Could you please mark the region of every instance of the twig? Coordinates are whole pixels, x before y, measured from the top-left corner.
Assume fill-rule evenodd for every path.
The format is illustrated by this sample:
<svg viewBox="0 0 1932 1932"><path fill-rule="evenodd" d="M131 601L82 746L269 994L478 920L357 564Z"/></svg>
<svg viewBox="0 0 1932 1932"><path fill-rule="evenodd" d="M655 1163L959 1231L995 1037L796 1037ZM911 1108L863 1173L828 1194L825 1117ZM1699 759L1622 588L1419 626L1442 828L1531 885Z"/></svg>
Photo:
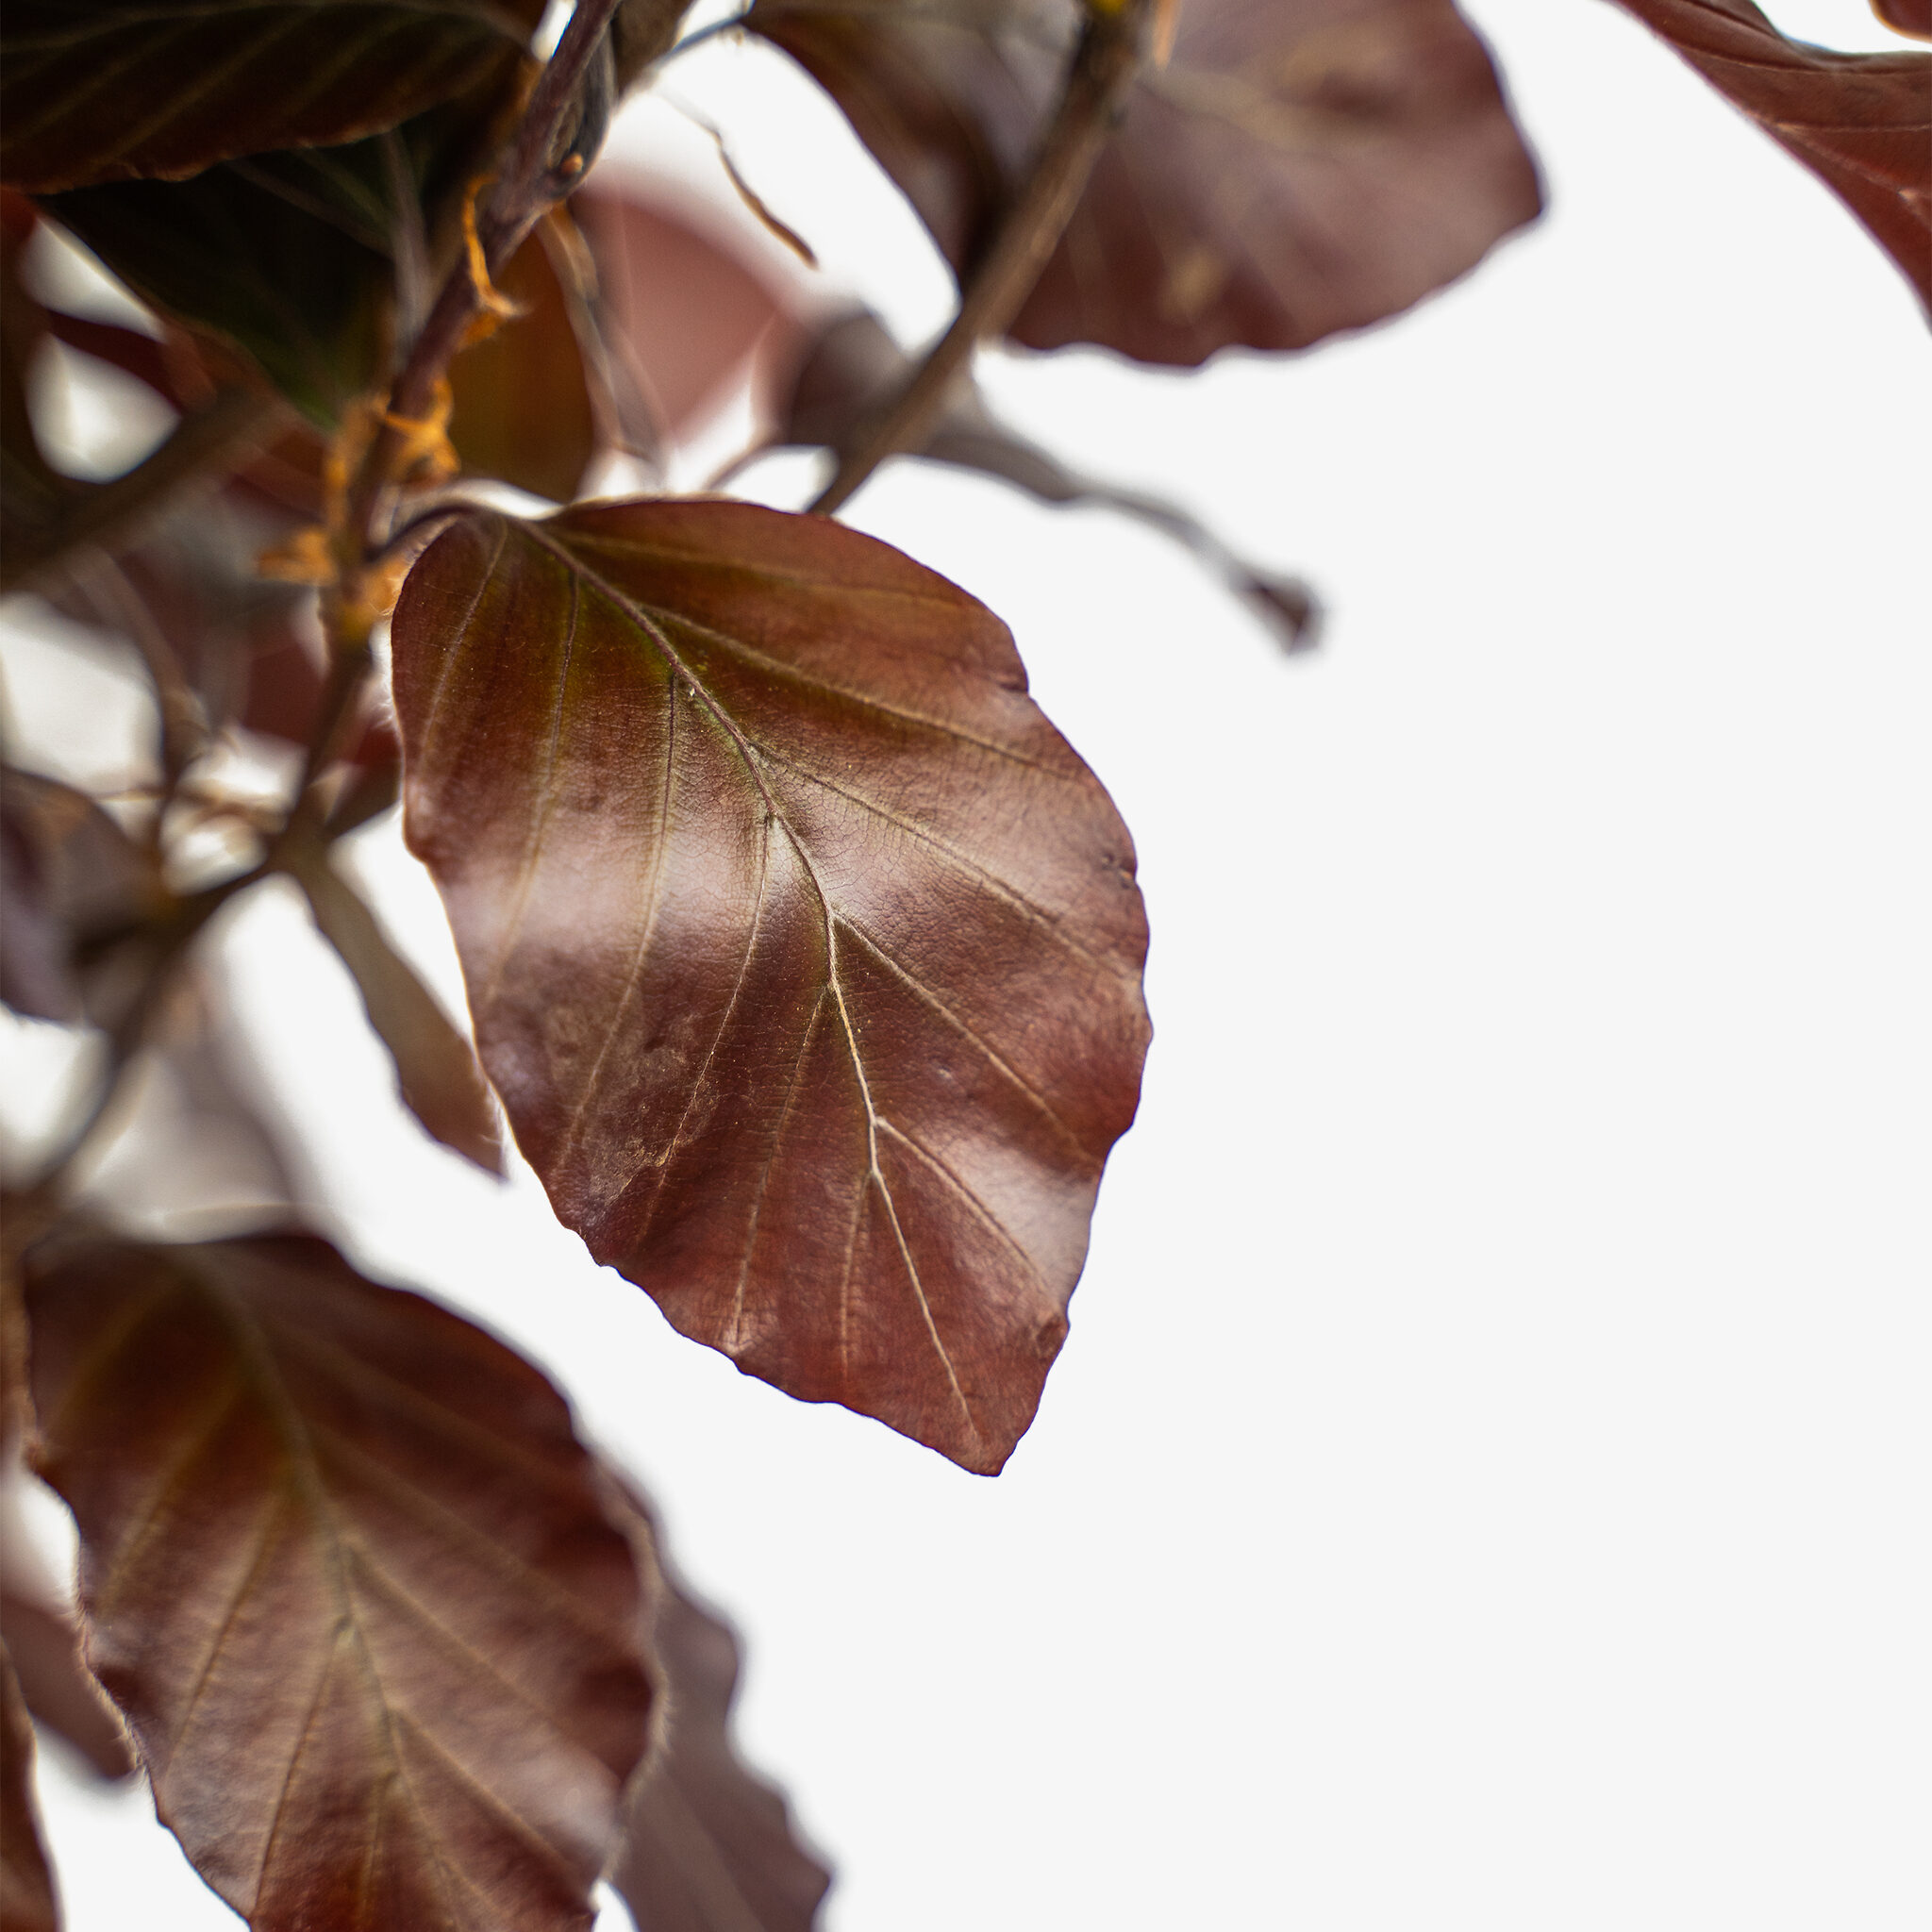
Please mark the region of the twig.
<svg viewBox="0 0 1932 1932"><path fill-rule="evenodd" d="M373 665L367 575L371 558L382 553L375 514L409 446L410 434L431 411L443 374L489 293L465 257L456 263L391 389L389 403L349 484L343 524L338 530L337 579L324 593L332 660L293 808L261 864L178 903L158 933L160 949L128 1010L109 1032L109 1063L89 1108L30 1188L8 1197L8 1214L37 1227L53 1209L69 1174L113 1108L125 1067L143 1042L191 942L220 906L278 868L294 842L310 835L319 810L319 780L347 744ZM620 0L580 0L555 54L539 77L476 230L486 274L493 277L544 210L573 187L586 161L575 148L554 161L585 77ZM254 394L225 391L205 409L184 420L165 445L129 475L80 500L82 508L29 566L36 575L80 543L98 541L151 510L182 478L272 423L275 408Z"/></svg>
<svg viewBox="0 0 1932 1932"><path fill-rule="evenodd" d="M175 973L194 940L220 907L267 875L267 864L261 864L175 903L158 935L160 949L126 1010L107 1033L108 1062L89 1108L43 1166L40 1175L28 1188L7 1194L7 1212L38 1224L53 1212L71 1171L108 1116L121 1089L123 1073L144 1043L173 983Z"/></svg>
<svg viewBox="0 0 1932 1932"><path fill-rule="evenodd" d="M102 550L87 560L79 573L80 587L92 608L123 632L137 647L156 691L158 709L160 759L166 786L161 795L162 811L177 792L182 775L206 748L208 734L202 709L183 672L180 660L147 602L110 552ZM152 841L158 844L162 824L158 813L152 829Z"/></svg>
<svg viewBox="0 0 1932 1932"><path fill-rule="evenodd" d="M677 39L657 58L659 64L680 57L709 42L731 32L741 30L745 27L751 9L747 9L709 24Z"/></svg>
<svg viewBox="0 0 1932 1932"><path fill-rule="evenodd" d="M336 541L336 581L324 591L324 619L331 648L331 664L316 731L308 748L293 811L284 836L299 835L315 813L315 788L352 727L374 661L370 636L374 616L367 576L385 545L376 522L383 498L406 457L411 435L431 416L446 370L490 294L489 283L546 209L568 192L586 163L573 149L560 169L552 162L591 62L603 57L604 36L621 0L579 0L553 56L539 76L487 204L475 218L484 280L466 253L455 262L391 388L388 403L350 481Z"/></svg>
<svg viewBox="0 0 1932 1932"><path fill-rule="evenodd" d="M13 545L0 575L0 589L14 591L44 583L79 550L92 546L108 550L125 541L167 505L176 488L200 472L232 466L251 443L263 441L283 411L282 404L254 390L232 388L219 391L206 406L185 415L162 444L132 470L75 498L68 513L50 532L29 542Z"/></svg>
<svg viewBox="0 0 1932 1932"><path fill-rule="evenodd" d="M841 457L835 475L808 509L828 516L843 506L886 458L924 443L979 343L1004 331L1023 306L1061 236L1113 126L1117 108L1141 64L1146 8L1143 0L1104 12L1090 6L1060 98L1029 175L964 288L957 317L906 386L891 401L860 423Z"/></svg>
<svg viewBox="0 0 1932 1932"><path fill-rule="evenodd" d="M579 0L555 53L541 74L488 201L476 216L476 235L486 270L493 277L543 212L572 188L583 168L582 157L561 180L552 171L551 156L620 0ZM349 493L343 543L354 550L339 559L345 573L360 573L370 545L379 541L374 528L375 510L408 443L408 425L425 420L433 410L439 383L487 298L466 258L458 257L394 382L381 425L362 458Z"/></svg>

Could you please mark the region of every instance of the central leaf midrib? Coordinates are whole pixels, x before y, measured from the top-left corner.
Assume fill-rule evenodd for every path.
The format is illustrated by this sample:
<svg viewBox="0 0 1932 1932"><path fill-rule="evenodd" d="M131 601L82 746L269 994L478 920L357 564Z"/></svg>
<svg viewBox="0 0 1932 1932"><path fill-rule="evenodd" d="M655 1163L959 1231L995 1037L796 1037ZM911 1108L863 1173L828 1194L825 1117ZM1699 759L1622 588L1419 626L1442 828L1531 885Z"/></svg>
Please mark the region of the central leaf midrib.
<svg viewBox="0 0 1932 1932"><path fill-rule="evenodd" d="M450 1871L441 1850L440 1838L411 1787L394 1735L395 1716L373 1648L358 1614L348 1571L350 1547L341 1526L306 1420L280 1373L264 1324L239 1291L205 1275L199 1284L236 1341L239 1355L259 1390L273 1425L285 1442L291 1481L316 1525L324 1547L324 1564L336 1611L335 1629L355 1646L360 1671L377 1707L383 1753L394 1783L422 1824L422 1840L429 1851L445 1906L450 1902ZM289 1759L272 1829L256 1879L258 1890L265 1879L282 1808L291 1786L300 1753L300 1743ZM318 1681L317 1697L301 1741L305 1741L334 1666L334 1645Z"/></svg>
<svg viewBox="0 0 1932 1932"><path fill-rule="evenodd" d="M755 746L722 702L697 675L649 610L565 546L547 537L538 525L525 524L522 533L591 588L658 649L672 674L683 682L729 739L771 821L780 825L793 847L821 907L825 930L827 980L840 1017L867 1123L869 1170L864 1184L876 1187L892 1230L908 1283L952 1391L974 1438L984 1440L910 1254L878 1153L877 1139L883 1117L876 1108L839 969L837 929L843 917L830 899L805 841L760 771Z"/></svg>

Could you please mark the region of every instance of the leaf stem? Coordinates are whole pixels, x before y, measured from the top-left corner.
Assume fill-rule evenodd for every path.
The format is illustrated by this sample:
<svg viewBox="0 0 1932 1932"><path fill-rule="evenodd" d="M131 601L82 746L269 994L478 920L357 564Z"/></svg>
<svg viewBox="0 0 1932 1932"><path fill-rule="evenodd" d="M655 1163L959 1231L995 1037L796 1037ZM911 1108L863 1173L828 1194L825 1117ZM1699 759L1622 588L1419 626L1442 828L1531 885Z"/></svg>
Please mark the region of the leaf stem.
<svg viewBox="0 0 1932 1932"><path fill-rule="evenodd" d="M538 78L521 123L505 154L494 186L476 216L476 234L486 271L493 277L543 212L568 192L583 171L583 158L560 178L550 159L577 103L578 93L621 0L579 0L555 52ZM430 416L439 386L487 297L466 256L458 256L392 386L387 408L351 483L343 541L355 552L341 558L345 574L359 573L371 547L380 542L374 525L381 498L408 445L408 425Z"/></svg>
<svg viewBox="0 0 1932 1932"><path fill-rule="evenodd" d="M834 476L808 508L828 516L843 506L885 459L924 442L979 343L1005 331L1025 301L1067 225L1115 123L1118 108L1141 62L1147 8L1143 0L1105 10L1090 5L1059 100L1026 180L965 285L957 316L903 389L858 424L846 443Z"/></svg>

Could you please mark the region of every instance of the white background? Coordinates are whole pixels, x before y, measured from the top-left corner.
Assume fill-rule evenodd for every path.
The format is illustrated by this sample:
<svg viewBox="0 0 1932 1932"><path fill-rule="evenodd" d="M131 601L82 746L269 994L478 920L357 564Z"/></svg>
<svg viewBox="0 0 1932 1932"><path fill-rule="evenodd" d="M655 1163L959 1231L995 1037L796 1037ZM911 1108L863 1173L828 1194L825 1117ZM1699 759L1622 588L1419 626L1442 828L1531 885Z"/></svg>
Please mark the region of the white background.
<svg viewBox="0 0 1932 1932"><path fill-rule="evenodd" d="M988 1483L841 1411L796 1406L688 1342L550 1222L527 1173L500 1191L421 1141L291 903L266 898L236 923L230 995L270 1063L331 1111L310 1182L367 1267L448 1295L540 1357L660 1496L683 1564L748 1634L741 1736L838 1864L834 1932L1293 1927L1295 1931L1921 1932L1932 1916L1932 789L1925 328L1906 284L1827 194L1626 19L1587 0L1478 0L1550 185L1552 214L1455 291L1391 326L1290 361L1227 358L1196 380L1153 375L1094 355L998 362L987 379L1011 415L1075 461L1177 491L1255 556L1313 575L1334 608L1325 650L1291 664L1162 541L1100 513L1052 515L976 480L902 464L859 498L851 518L977 591L1013 625L1041 702L1108 784L1138 838L1154 934L1148 990L1157 1025L1141 1120L1111 1162L1068 1347L1008 1472ZM724 123L749 176L912 341L942 321L946 285L907 212L777 58L719 46L680 65L674 89ZM45 1803L75 1932L231 1924L129 1795L87 1791L51 1752ZM387 826L361 842L392 920L453 987L435 902ZM1853 0L1789 0L1780 24L1839 45L1893 45ZM795 461L754 472L750 491L796 505L810 480Z"/></svg>

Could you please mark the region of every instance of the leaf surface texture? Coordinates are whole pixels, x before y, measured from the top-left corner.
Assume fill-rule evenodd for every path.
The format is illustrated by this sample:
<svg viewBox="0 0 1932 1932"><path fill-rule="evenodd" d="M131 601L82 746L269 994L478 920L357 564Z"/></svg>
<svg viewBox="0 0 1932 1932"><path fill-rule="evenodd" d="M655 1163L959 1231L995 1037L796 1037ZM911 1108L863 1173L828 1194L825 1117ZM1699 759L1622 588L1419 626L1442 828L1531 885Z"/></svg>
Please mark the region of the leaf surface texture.
<svg viewBox="0 0 1932 1932"><path fill-rule="evenodd" d="M1193 366L1221 348L1294 349L1395 313L1463 273L1541 207L1536 170L1511 120L1487 50L1449 0L1182 0L1171 60L1145 68L1057 249L1008 333L1036 349L1092 341L1146 362ZM849 0L758 0L749 25L795 57L837 100L862 140L906 193L955 269L967 275L1024 180L1078 25L1074 0L944 0L905 8Z"/></svg>
<svg viewBox="0 0 1932 1932"><path fill-rule="evenodd" d="M270 1236L175 1247L93 1240L36 1251L29 1278L33 1391L42 1435L42 1472L74 1508L81 1535L81 1588L94 1672L129 1718L163 1818L207 1881L260 1932L507 1932L591 1925L589 1892L609 1849L621 1789L642 1751L648 1693L638 1640L641 1589L628 1543L605 1514L602 1479L573 1434L565 1402L534 1368L481 1331L418 1296L369 1283L318 1239Z"/></svg>
<svg viewBox="0 0 1932 1932"><path fill-rule="evenodd" d="M1133 1115L1147 1028L1139 982L1146 934L1128 835L1095 778L1032 704L1009 633L974 599L881 543L823 520L717 501L586 506L539 525L475 511L441 536L408 578L393 625L395 689L406 750L406 837L435 875L453 921L483 1061L559 1215L604 1259L649 1290L675 1325L800 1398L843 1402L978 1470L997 1470L1030 1420L1065 1324L1105 1155Z"/></svg>

